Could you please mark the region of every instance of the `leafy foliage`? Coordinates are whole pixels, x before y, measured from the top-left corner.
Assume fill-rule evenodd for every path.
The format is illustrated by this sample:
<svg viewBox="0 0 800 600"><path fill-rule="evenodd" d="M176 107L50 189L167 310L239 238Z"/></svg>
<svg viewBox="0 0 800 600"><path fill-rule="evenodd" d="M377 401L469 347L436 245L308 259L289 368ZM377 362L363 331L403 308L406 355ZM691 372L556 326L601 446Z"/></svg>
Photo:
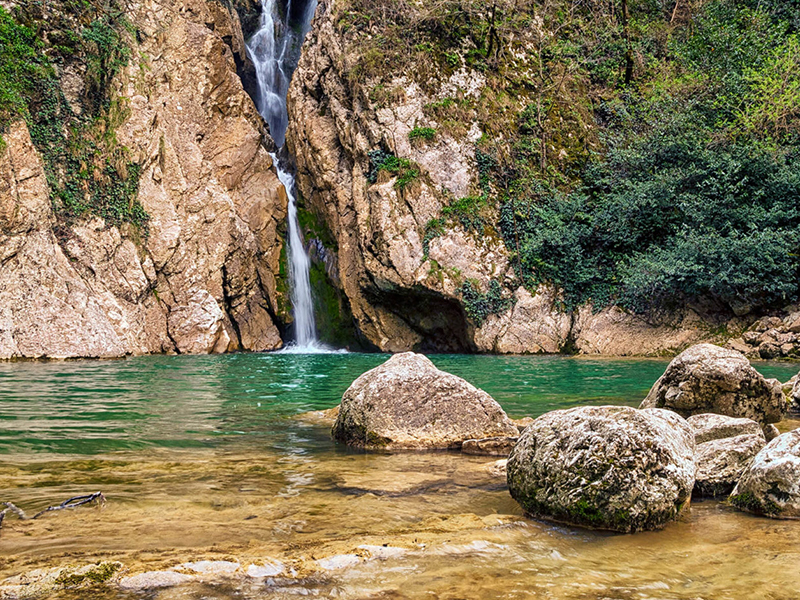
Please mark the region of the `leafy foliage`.
<svg viewBox="0 0 800 600"><path fill-rule="evenodd" d="M73 18L67 23L54 22L49 12L37 3L23 4L12 13L0 7L0 133L16 119L25 118L33 141L44 160L45 171L54 207L61 218L68 220L87 214L99 215L112 224L128 222L141 226L146 226L147 216L142 206L135 201L141 167L127 158L127 150L117 143L114 132L127 115L127 106L120 100L114 100L109 87L111 80L129 61L131 50L124 40L124 34L130 26L113 2L104 9L95 9L90 3L62 0L67 4L58 11ZM84 111L75 113L61 90L53 63L80 60L86 65L86 89L82 99ZM68 28L80 23L78 34Z"/></svg>
<svg viewBox="0 0 800 600"><path fill-rule="evenodd" d="M489 284L489 290L485 293L481 293L478 282L471 280L466 280L461 287L461 293L462 299L467 316L474 321L479 328L489 316L493 314L499 314L505 311L511 306L512 302L511 298L504 298L502 288L496 280L491 280Z"/></svg>
<svg viewBox="0 0 800 600"><path fill-rule="evenodd" d="M420 140L430 141L434 140L436 135L436 129L429 127L414 127L408 134L409 140L414 141L422 141Z"/></svg>

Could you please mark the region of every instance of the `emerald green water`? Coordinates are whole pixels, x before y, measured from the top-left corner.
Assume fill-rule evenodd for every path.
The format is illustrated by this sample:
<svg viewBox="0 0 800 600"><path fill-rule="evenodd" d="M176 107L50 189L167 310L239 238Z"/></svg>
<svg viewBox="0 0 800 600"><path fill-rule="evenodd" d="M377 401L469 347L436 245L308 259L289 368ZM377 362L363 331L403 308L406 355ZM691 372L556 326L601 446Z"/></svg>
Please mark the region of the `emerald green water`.
<svg viewBox="0 0 800 600"><path fill-rule="evenodd" d="M529 520L510 497L493 459L452 453L364 454L333 444L327 423L310 421L300 413L335 406L352 379L387 359L382 355L347 354L333 355L243 354L205 357L157 356L114 361L28 362L0 363L0 501L11 501L31 513L78 494L100 490L108 497L108 505L53 513L33 522L7 518L0 532L0 598L30 597L33 570L112 560L124 563L120 577L171 568L193 560L227 560L241 565L235 573L222 576L194 576L188 584L141 593L108 586L46 590L40 597L117 600L286 599L303 595L354 599L375 598L504 598L612 600L787 600L800 597L800 523L755 518L719 502L695 503L685 518L661 531L620 537ZM588 403L637 405L666 367L667 361L540 357L453 356L432 356L438 367L463 377L494 396L512 417L535 416L554 409ZM797 372L797 364L755 363L762 374L785 381ZM281 577L249 578L246 567L277 561L287 566ZM331 571L319 562L346 555L357 564ZM364 545L395 548L391 557L370 560Z"/></svg>
<svg viewBox="0 0 800 600"><path fill-rule="evenodd" d="M286 417L302 412L334 407L355 377L386 360L387 355L353 354L302 355L280 354L239 354L214 356L148 356L115 361L25 362L0 363L0 454L37 453L89 455L141 448L221 447L227 444L279 444L287 438ZM622 360L552 357L519 357L440 355L431 357L439 368L463 377L492 395L512 417L537 416L550 410L588 403L638 404L667 365L667 360ZM793 363L756 363L764 375L785 381L798 371Z"/></svg>

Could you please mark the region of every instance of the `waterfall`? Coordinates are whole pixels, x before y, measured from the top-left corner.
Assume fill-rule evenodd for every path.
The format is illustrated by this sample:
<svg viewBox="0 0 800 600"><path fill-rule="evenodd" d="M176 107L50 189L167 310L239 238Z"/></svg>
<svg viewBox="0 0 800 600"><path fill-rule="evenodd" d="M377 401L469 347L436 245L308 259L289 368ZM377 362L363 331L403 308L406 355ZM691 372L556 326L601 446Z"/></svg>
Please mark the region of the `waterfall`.
<svg viewBox="0 0 800 600"><path fill-rule="evenodd" d="M309 0L305 3L289 0L285 6L280 5L278 0L261 0L262 10L259 29L247 43L248 54L255 66L258 85L257 108L269 126L271 136L279 148L283 146L288 123L287 104L287 94L292 75L297 66L303 41L310 27L317 5L316 0ZM291 297L294 318L295 340L285 350L300 353L323 352L328 350L316 337L313 303L309 274L310 260L303 244L297 213L294 175L281 165L274 153L272 157L280 180L285 187L288 199L288 240L287 256L289 264Z"/></svg>

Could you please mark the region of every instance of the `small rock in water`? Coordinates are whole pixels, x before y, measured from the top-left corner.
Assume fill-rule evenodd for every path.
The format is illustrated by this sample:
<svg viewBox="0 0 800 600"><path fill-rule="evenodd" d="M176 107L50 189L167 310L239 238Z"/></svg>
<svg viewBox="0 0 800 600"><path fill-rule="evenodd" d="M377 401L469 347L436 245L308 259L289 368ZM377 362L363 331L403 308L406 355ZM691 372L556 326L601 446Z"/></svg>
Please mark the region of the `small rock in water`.
<svg viewBox="0 0 800 600"><path fill-rule="evenodd" d="M151 571L124 578L120 581L119 586L124 589L137 591L160 588L170 587L189 582L195 579L192 576L174 571Z"/></svg>
<svg viewBox="0 0 800 600"><path fill-rule="evenodd" d="M757 514L774 518L800 518L800 430L795 430L779 436L766 445L747 466L728 500L734 505L743 510Z"/></svg>
<svg viewBox="0 0 800 600"><path fill-rule="evenodd" d="M699 444L715 440L743 435L755 435L764 437L761 426L751 419L730 417L713 413L706 413L689 416L686 421L695 429L695 442Z"/></svg>
<svg viewBox="0 0 800 600"><path fill-rule="evenodd" d="M697 466L696 479L694 491L695 495L708 497L723 496L729 494L736 484L751 459L765 446L766 442L759 428L757 434L749 434L708 441L697 445L695 456L695 462Z"/></svg>
<svg viewBox="0 0 800 600"><path fill-rule="evenodd" d="M246 574L252 578L261 578L277 576L284 572L285 566L279 561L270 561L260 565L252 564L247 567Z"/></svg>
<svg viewBox="0 0 800 600"><path fill-rule="evenodd" d="M342 555L337 555L315 561L318 566L325 570L337 570L353 566L361 562L363 560L358 555L352 554L344 554Z"/></svg>
<svg viewBox="0 0 800 600"><path fill-rule="evenodd" d="M226 561L212 561L204 560L194 562L184 563L174 568L178 570L187 570L202 574L220 575L233 573L239 569L240 564L236 562Z"/></svg>
<svg viewBox="0 0 800 600"><path fill-rule="evenodd" d="M404 548L388 546L369 545L365 544L357 547L360 549L368 551L373 559L379 559L383 560L391 558L395 558L405 554L409 551Z"/></svg>
<svg viewBox="0 0 800 600"><path fill-rule="evenodd" d="M487 465L486 468L490 474L496 477L505 479L507 475L507 467L508 459L500 459Z"/></svg>
<svg viewBox="0 0 800 600"><path fill-rule="evenodd" d="M677 518L689 503L695 479L694 449L694 430L676 413L659 409L638 410L619 406L587 406L548 413L540 417L524 431L508 460L507 479L510 493L529 514L577 525L627 532L656 529Z"/></svg>
<svg viewBox="0 0 800 600"><path fill-rule="evenodd" d="M476 439L467 440L463 443L461 449L463 453L472 455L501 456L507 457L510 453L517 441L519 437L494 437L490 438Z"/></svg>

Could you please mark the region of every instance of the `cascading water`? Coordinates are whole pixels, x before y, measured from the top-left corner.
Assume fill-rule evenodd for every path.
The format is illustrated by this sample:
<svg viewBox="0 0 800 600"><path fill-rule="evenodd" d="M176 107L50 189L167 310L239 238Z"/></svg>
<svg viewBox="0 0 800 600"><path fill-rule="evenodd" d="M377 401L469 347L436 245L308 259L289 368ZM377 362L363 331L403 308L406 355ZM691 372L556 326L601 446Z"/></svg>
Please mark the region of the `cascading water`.
<svg viewBox="0 0 800 600"><path fill-rule="evenodd" d="M248 53L255 66L259 93L257 100L259 112L267 122L273 139L279 148L283 146L288 123L287 104L287 94L292 75L297 66L303 41L310 27L317 5L316 0L309 0L305 3L291 0L284 6L280 4L280 0L262 0L262 10L259 29L247 44ZM295 342L287 347L286 351L301 352L323 352L329 350L317 340L316 333L311 288L309 275L310 261L303 244L297 214L294 175L279 164L277 156L272 154L279 178L286 190L288 198L288 247L287 255L290 268L290 286L294 318Z"/></svg>

